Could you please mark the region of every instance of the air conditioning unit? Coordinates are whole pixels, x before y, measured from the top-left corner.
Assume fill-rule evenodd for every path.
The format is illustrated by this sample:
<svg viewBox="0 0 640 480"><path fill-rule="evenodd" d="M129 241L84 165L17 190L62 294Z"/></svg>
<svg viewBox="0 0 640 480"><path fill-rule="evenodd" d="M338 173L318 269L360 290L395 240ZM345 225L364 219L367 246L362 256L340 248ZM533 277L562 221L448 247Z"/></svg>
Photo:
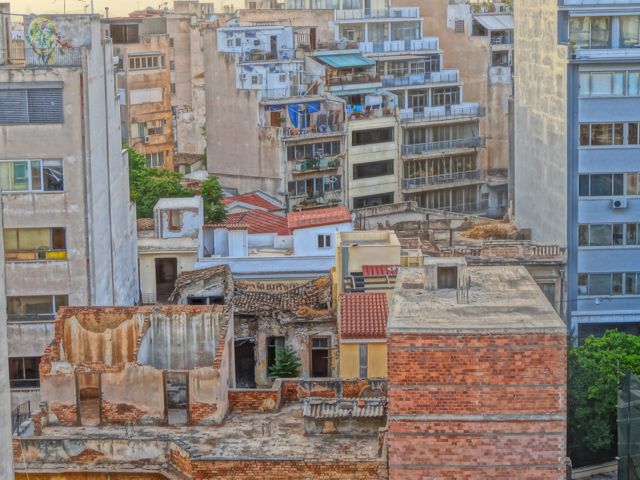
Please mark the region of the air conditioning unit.
<svg viewBox="0 0 640 480"><path fill-rule="evenodd" d="M628 204L626 198L620 198L618 199L613 199L611 203L611 208L616 209L620 209L627 208Z"/></svg>
<svg viewBox="0 0 640 480"><path fill-rule="evenodd" d="M151 141L151 140L150 136L145 136L144 139L144 143L150 143Z"/></svg>

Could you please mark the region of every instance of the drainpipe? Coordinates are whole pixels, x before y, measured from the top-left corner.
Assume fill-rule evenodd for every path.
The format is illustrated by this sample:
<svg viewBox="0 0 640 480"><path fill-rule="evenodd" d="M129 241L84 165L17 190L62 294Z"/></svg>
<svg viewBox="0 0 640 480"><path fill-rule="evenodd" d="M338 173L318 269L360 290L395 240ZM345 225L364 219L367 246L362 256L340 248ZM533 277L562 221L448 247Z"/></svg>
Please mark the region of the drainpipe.
<svg viewBox="0 0 640 480"><path fill-rule="evenodd" d="M86 121L88 117L87 112L88 107L87 82L84 74L87 70L86 50L83 51L83 68L80 77L80 97L82 106L81 110L82 138L82 144L84 168L83 182L84 186L84 221L85 243L85 252L87 279L87 305L92 305L92 286L91 277L93 270L93 256L91 255L92 249L89 227L92 216L90 212L90 207L91 203L89 199L92 192L88 179L91 179L91 164L88 152L88 137L90 128Z"/></svg>

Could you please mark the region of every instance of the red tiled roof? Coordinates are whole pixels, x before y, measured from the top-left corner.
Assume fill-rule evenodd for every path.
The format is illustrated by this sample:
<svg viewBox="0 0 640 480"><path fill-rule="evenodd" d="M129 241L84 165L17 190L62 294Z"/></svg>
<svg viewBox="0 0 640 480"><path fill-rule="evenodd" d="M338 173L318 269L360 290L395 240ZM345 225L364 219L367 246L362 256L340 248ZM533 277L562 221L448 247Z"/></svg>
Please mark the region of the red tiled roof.
<svg viewBox="0 0 640 480"><path fill-rule="evenodd" d="M391 275L396 276L398 272L399 266L397 265L363 265L362 268L363 276L380 276Z"/></svg>
<svg viewBox="0 0 640 480"><path fill-rule="evenodd" d="M373 338L385 338L387 325L388 312L389 312L386 293L345 293L341 295L341 328L340 335L344 338L358 338L362 339Z"/></svg>
<svg viewBox="0 0 640 480"><path fill-rule="evenodd" d="M271 200L267 197L256 192L249 193L240 195L225 197L222 199L222 203L226 206L235 202L240 202L255 206L270 211L275 211L283 209L282 205L278 204L275 200Z"/></svg>
<svg viewBox="0 0 640 480"><path fill-rule="evenodd" d="M155 223L153 218L140 218L138 219L137 220L137 230L139 231L143 231L154 230L155 228Z"/></svg>
<svg viewBox="0 0 640 480"><path fill-rule="evenodd" d="M260 210L247 210L249 211L228 215L226 220L218 224L204 226L208 228L223 227L237 230L240 225L247 229L249 234L274 233L280 235L289 235L289 231L287 225L287 219L283 217L267 212Z"/></svg>
<svg viewBox="0 0 640 480"><path fill-rule="evenodd" d="M315 209L289 213L287 217L289 229L292 231L299 228L305 228L343 223L351 222L352 220L349 210L346 206L338 206L338 207Z"/></svg>

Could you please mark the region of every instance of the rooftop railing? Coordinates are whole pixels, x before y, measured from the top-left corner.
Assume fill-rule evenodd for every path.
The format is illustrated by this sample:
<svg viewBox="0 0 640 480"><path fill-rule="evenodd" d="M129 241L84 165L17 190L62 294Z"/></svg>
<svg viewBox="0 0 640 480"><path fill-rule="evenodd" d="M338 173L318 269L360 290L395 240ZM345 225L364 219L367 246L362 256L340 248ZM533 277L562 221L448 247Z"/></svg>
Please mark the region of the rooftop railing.
<svg viewBox="0 0 640 480"><path fill-rule="evenodd" d="M439 151L462 148L476 148L481 147L483 143L481 137L468 137L470 138L465 138L446 140L416 144L402 145L402 155L417 155L430 152Z"/></svg>
<svg viewBox="0 0 640 480"><path fill-rule="evenodd" d="M403 180L403 188L408 190L417 189L424 187L440 185L472 180L482 180L484 176L481 169L462 172L455 172L447 174L422 177L412 178Z"/></svg>
<svg viewBox="0 0 640 480"><path fill-rule="evenodd" d="M437 107L431 107L402 109L400 112L400 119L402 123L406 123L433 122L483 116L485 113L485 109L476 104L467 106L460 105L456 105Z"/></svg>
<svg viewBox="0 0 640 480"><path fill-rule="evenodd" d="M366 9L340 10L335 10L335 20L354 20L380 18L419 18L419 9L416 7L400 7L398 8Z"/></svg>
<svg viewBox="0 0 640 480"><path fill-rule="evenodd" d="M354 84L369 83L373 83L380 82L380 74L371 72L373 73L364 73L346 74L331 76L327 77L327 82L328 86L341 85Z"/></svg>
<svg viewBox="0 0 640 480"><path fill-rule="evenodd" d="M443 70L442 71L436 72L418 73L405 76L396 76L386 75L382 76L382 82L384 87L399 87L415 85L422 85L444 83L458 83L459 79L458 70Z"/></svg>
<svg viewBox="0 0 640 480"><path fill-rule="evenodd" d="M431 50L439 50L439 39L436 37L425 37L420 39L407 39L373 42L362 42L358 43L358 48L365 53L375 53L398 52L410 51Z"/></svg>
<svg viewBox="0 0 640 480"><path fill-rule="evenodd" d="M38 54L28 46L13 45L8 48L0 49L0 66L10 66L43 67L73 67L82 66L82 48L76 48L55 49L51 52Z"/></svg>
<svg viewBox="0 0 640 480"><path fill-rule="evenodd" d="M317 136L330 135L338 133L345 133L345 127L344 123L338 123L334 124L322 123L303 128L283 127L282 130L282 138L300 138Z"/></svg>

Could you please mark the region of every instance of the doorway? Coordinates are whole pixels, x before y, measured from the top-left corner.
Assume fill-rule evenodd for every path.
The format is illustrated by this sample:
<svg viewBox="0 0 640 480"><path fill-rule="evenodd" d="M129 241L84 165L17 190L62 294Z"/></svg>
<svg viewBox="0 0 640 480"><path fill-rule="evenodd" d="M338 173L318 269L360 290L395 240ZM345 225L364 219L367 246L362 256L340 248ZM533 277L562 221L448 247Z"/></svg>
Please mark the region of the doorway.
<svg viewBox="0 0 640 480"><path fill-rule="evenodd" d="M242 339L235 341L235 361L236 383L236 388L256 388L255 373L255 347L253 339Z"/></svg>
<svg viewBox="0 0 640 480"><path fill-rule="evenodd" d="M156 289L156 302L166 303L174 288L176 277L177 279L177 258L156 258L155 261Z"/></svg>
<svg viewBox="0 0 640 480"><path fill-rule="evenodd" d="M101 387L100 382L101 378L99 372L79 372L76 376L76 381L78 400L78 424L85 426L98 426L101 422L101 411L100 407L101 399Z"/></svg>
<svg viewBox="0 0 640 480"><path fill-rule="evenodd" d="M316 50L316 29L315 27L311 27L309 31L309 38L310 50Z"/></svg>
<svg viewBox="0 0 640 480"><path fill-rule="evenodd" d="M312 337L311 342L311 377L330 377L330 356L329 337Z"/></svg>
<svg viewBox="0 0 640 480"><path fill-rule="evenodd" d="M165 403L167 423L170 425L187 425L189 420L188 415L188 405L189 401L188 388L188 373L182 372L175 372L167 371L165 374Z"/></svg>
<svg viewBox="0 0 640 480"><path fill-rule="evenodd" d="M270 50L271 54L275 55L275 58L277 58L277 36L271 36L270 39Z"/></svg>

